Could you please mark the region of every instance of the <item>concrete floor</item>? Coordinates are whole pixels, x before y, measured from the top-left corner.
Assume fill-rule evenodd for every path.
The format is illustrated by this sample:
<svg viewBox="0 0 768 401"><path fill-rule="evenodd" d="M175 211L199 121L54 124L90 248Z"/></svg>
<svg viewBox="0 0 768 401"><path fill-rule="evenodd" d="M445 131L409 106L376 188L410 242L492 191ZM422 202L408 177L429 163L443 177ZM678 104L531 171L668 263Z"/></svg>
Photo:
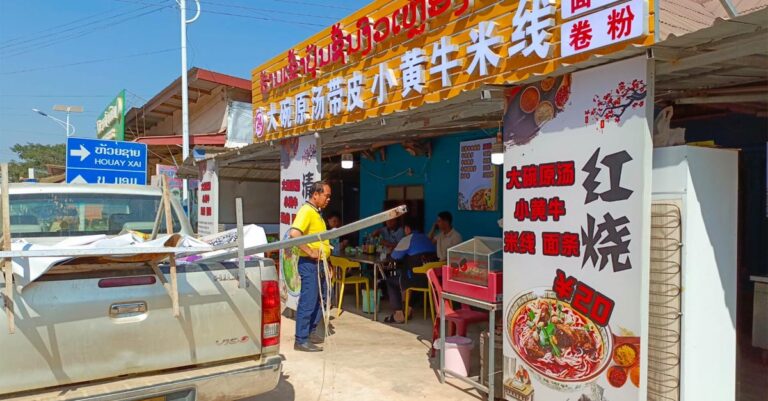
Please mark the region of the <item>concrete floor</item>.
<svg viewBox="0 0 768 401"><path fill-rule="evenodd" d="M332 334L326 342L325 351L321 353L306 353L293 351L295 327L294 320L283 318L281 332L281 353L284 357L283 373L277 389L270 393L242 401L330 400L335 401L384 400L388 401L425 399L450 401L477 400L484 399L475 389L455 379L447 379L446 384L440 384L436 368L437 358L432 363L428 356L432 330L431 319L423 320L420 306L414 312L414 319L403 325L392 325L372 321L370 315L364 315L354 309L354 295L350 292L345 299L346 310L337 319L335 307L332 314ZM473 351L473 366L469 374L476 374L479 363L477 345ZM477 343L480 327L475 327L469 334ZM377 316L381 322L389 313L384 304L383 311Z"/></svg>

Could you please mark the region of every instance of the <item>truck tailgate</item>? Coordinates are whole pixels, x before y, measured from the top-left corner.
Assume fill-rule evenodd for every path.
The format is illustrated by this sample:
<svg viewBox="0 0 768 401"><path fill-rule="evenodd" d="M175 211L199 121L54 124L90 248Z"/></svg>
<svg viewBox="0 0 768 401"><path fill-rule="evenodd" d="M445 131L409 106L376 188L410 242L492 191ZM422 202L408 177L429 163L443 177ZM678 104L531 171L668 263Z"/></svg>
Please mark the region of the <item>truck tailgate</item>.
<svg viewBox="0 0 768 401"><path fill-rule="evenodd" d="M59 275L52 274L28 286L21 295L15 296L16 334L8 334L6 318L0 319L0 394L206 363L257 355L261 353L261 278L275 280L274 266L258 267L265 262L254 261L247 264L248 287L243 289L238 288L237 264L225 263L180 265L178 269L178 286L181 317L174 317L169 296L159 281L153 282L151 269L128 272L100 272ZM162 268L168 278L168 266Z"/></svg>

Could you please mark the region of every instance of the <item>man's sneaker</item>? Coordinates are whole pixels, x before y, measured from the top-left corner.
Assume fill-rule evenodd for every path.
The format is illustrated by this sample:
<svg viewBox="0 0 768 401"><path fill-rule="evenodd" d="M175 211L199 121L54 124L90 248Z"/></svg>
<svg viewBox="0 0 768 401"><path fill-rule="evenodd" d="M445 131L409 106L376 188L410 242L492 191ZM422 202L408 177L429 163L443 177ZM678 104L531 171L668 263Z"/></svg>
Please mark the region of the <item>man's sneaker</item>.
<svg viewBox="0 0 768 401"><path fill-rule="evenodd" d="M307 352L319 352L323 351L322 347L318 347L317 345L310 343L312 342L308 342L306 343L295 343L294 346L294 350L298 351Z"/></svg>
<svg viewBox="0 0 768 401"><path fill-rule="evenodd" d="M309 342L313 344L323 344L324 342L324 336L322 336L316 333L312 333L309 337Z"/></svg>

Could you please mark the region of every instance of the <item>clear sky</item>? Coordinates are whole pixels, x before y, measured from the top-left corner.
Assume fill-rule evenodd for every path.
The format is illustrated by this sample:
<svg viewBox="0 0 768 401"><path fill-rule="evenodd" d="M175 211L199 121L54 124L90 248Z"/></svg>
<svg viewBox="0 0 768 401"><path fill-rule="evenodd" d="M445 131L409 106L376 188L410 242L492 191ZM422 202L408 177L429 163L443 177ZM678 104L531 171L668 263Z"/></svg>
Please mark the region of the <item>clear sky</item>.
<svg viewBox="0 0 768 401"><path fill-rule="evenodd" d="M65 129L49 119L32 112L34 107L64 121L65 114L51 110L55 104L84 106L83 114L72 114L71 123L77 128L76 136L94 137L96 118L120 90L126 89L127 108L141 105L180 76L180 26L178 6L174 0L0 0L0 161L12 160L15 155L9 148L16 143L65 143ZM367 4L370 0L202 0L202 13L198 21L188 26L188 68L195 66L249 79L253 68ZM189 13L194 13L194 1L188 0Z"/></svg>

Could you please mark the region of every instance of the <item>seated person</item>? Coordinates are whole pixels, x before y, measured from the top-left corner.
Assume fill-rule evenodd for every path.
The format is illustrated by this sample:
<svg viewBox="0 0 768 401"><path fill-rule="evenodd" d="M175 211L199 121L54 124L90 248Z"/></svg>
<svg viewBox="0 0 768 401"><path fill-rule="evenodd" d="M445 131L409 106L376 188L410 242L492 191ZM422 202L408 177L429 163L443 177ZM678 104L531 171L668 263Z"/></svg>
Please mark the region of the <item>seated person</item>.
<svg viewBox="0 0 768 401"><path fill-rule="evenodd" d="M392 250L406 234L405 233L403 228L399 226L399 222L398 219L392 219L386 221L384 226L374 231L372 235L375 237L380 236L382 240L382 245Z"/></svg>
<svg viewBox="0 0 768 401"><path fill-rule="evenodd" d="M394 313L384 320L388 323L403 323L405 319L403 301L405 289L413 287L428 287L426 275L413 273L411 269L421 266L426 263L436 260L434 244L426 235L416 230L415 222L408 220L404 226L405 237L398 242L391 255L392 259L397 260L397 268L387 280L388 298Z"/></svg>
<svg viewBox="0 0 768 401"><path fill-rule="evenodd" d="M354 240L352 235L346 235L330 240L330 244L333 247L332 252L333 255L343 255L345 249L349 246L353 245ZM340 228L342 226L342 222L340 214L335 211L331 211L327 216L327 226L328 230Z"/></svg>
<svg viewBox="0 0 768 401"><path fill-rule="evenodd" d="M436 246L437 256L439 260L444 261L447 259L447 250L452 247L461 243L462 241L462 236L452 227L452 217L451 213L447 211L443 211L438 214L438 217L429 234L429 237Z"/></svg>

